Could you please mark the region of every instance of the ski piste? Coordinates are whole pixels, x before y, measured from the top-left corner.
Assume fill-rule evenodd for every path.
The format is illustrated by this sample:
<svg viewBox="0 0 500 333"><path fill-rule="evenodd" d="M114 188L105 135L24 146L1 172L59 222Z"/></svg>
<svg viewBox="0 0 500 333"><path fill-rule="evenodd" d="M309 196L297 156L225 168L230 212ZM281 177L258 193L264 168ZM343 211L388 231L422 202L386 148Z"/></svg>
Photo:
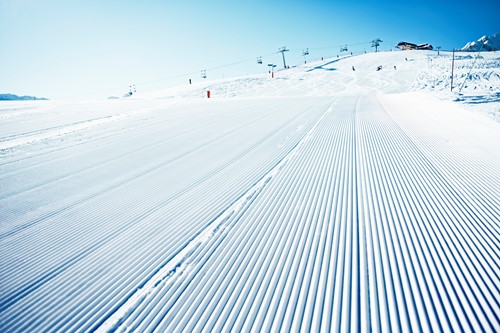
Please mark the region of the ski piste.
<svg viewBox="0 0 500 333"><path fill-rule="evenodd" d="M444 74L452 54L410 51L360 55L314 61L269 75L201 82L149 94L139 92L125 99L69 102L45 101L0 103L0 258L0 328L1 332L110 331L160 332L235 331L495 331L500 325L500 266L500 163L498 109L488 87L497 89L495 56L486 54L473 81L468 81L461 95L452 95ZM457 53L456 76L466 75L475 57Z"/></svg>

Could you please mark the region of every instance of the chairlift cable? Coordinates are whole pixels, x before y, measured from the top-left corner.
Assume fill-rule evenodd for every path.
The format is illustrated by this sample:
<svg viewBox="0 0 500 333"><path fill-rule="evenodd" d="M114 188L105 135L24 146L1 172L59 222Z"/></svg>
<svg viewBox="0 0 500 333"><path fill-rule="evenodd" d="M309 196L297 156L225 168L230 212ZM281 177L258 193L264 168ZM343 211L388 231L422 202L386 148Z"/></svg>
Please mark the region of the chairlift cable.
<svg viewBox="0 0 500 333"><path fill-rule="evenodd" d="M478 59L481 52L485 44L483 42L482 45L476 56L472 65L468 73L465 77L463 82L459 90L459 92L460 94L465 85L465 83L476 63L477 59Z"/></svg>

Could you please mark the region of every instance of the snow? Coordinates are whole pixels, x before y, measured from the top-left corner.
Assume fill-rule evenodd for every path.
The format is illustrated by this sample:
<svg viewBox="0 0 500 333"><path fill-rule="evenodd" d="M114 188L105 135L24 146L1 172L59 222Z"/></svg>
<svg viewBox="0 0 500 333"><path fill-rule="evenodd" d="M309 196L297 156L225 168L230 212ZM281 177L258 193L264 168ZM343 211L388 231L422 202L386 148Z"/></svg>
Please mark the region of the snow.
<svg viewBox="0 0 500 333"><path fill-rule="evenodd" d="M315 61L277 72L274 79L267 74L199 83L118 100L68 102L40 101L0 103L0 282L0 332L48 331L159 331L494 331L500 326L500 246L500 185L499 60L495 53L456 53L454 93L450 91L451 52L401 51L354 55ZM456 91L467 77L461 92Z"/></svg>
<svg viewBox="0 0 500 333"><path fill-rule="evenodd" d="M396 51L364 54L357 54L307 63L288 70L281 70L275 73L275 79L271 79L269 74L197 83L141 95L145 98L179 99L204 98L208 89L215 98L236 98L291 96L331 96L365 94L390 94L424 90L444 100L454 100L463 107L472 111L486 114L496 120L500 120L500 102L498 95L500 84L500 55L496 52L455 52L453 93L451 89L452 52L440 52L438 56L436 51ZM377 72L377 66L382 66L382 70Z"/></svg>
<svg viewBox="0 0 500 333"><path fill-rule="evenodd" d="M496 51L500 50L500 33L497 33L492 36L484 36L474 42L470 42L465 45L461 50L464 51L472 51L476 52L483 51Z"/></svg>
<svg viewBox="0 0 500 333"><path fill-rule="evenodd" d="M419 74L414 85L413 90L422 90L430 92L444 100L452 100L458 102L463 107L469 110L486 114L495 120L500 121L500 100L499 96L500 78L500 54L483 52L484 53L456 52L455 55L453 93L451 90L451 75L445 75L450 73L451 69L451 55L446 53L439 57L427 56L427 65Z"/></svg>

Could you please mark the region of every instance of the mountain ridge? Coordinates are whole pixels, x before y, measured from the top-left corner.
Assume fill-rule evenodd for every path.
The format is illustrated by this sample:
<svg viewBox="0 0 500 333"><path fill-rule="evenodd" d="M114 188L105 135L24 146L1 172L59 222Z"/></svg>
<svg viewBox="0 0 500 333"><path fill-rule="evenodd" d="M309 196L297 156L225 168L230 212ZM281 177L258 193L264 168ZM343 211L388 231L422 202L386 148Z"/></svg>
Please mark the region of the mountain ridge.
<svg viewBox="0 0 500 333"><path fill-rule="evenodd" d="M24 95L25 96L20 96L13 94L8 93L4 94L0 94L0 99L1 101L18 100L49 100L46 98L39 98L34 96L30 96Z"/></svg>
<svg viewBox="0 0 500 333"><path fill-rule="evenodd" d="M486 35L475 41L467 43L461 50L464 51L475 51L473 52L482 51L495 51L500 50L500 33L497 33L491 36L486 36Z"/></svg>

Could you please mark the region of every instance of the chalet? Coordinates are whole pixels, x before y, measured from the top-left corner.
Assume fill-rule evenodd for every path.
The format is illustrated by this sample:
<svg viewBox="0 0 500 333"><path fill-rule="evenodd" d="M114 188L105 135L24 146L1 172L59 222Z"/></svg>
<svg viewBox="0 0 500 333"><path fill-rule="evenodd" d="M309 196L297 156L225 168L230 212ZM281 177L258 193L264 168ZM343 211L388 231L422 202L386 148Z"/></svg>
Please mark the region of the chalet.
<svg viewBox="0 0 500 333"><path fill-rule="evenodd" d="M431 50L433 49L432 45L426 43L417 45L418 44L415 44L407 42L401 42L397 44L397 47L402 50Z"/></svg>
<svg viewBox="0 0 500 333"><path fill-rule="evenodd" d="M397 44L397 47L402 50L413 50L417 49L417 45L412 43L406 42L401 42Z"/></svg>
<svg viewBox="0 0 500 333"><path fill-rule="evenodd" d="M417 46L417 50L433 50L433 46L429 44L425 43L424 44L420 44Z"/></svg>

